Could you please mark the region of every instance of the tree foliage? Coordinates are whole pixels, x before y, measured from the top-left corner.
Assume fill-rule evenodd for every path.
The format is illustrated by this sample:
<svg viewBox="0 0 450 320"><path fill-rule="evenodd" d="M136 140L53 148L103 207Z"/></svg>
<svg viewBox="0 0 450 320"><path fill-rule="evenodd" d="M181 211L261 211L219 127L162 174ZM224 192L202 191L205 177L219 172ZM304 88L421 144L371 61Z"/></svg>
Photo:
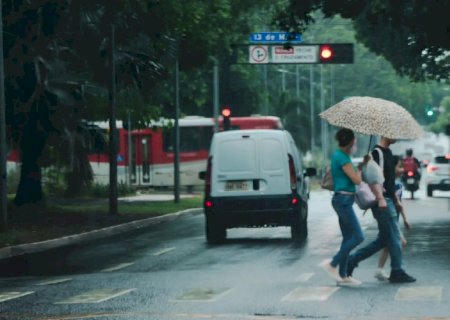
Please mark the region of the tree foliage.
<svg viewBox="0 0 450 320"><path fill-rule="evenodd" d="M450 7L450 1L424 1L412 0L400 1L378 0L371 1L357 0L342 1L324 0L290 0L290 9L280 13L279 24L284 29L305 31L308 25L314 22L313 12L320 9L327 17L338 15L352 20L356 33L356 38L373 52L389 61L400 75L406 75L415 80L433 79L449 81L450 57L448 53L450 49L450 40L449 36L450 22L447 17Z"/></svg>
<svg viewBox="0 0 450 320"><path fill-rule="evenodd" d="M117 75L116 81L119 93L118 106L120 118L124 118L130 113L138 123L161 114L161 109L170 109L173 105L173 98L168 95L172 86L167 84L177 57L184 72L194 72L198 68L213 63L211 56L220 59L229 55L230 43L236 40L237 21L242 22L246 11L257 7L252 1L152 0L101 0L97 1L77 0L3 0L3 15L5 35L5 83L6 91L8 132L20 147L22 155L21 181L16 196L16 204L39 201L42 197L41 182L41 170L48 146L59 152L59 161L71 166L69 181L80 184L86 183L79 178L89 178L88 165L76 156L87 155L88 143L85 139L88 135L82 133L84 120L106 120L108 100L108 89L111 82L110 69L111 28L115 27L115 47ZM194 90L201 91L200 104L206 90L204 86L195 85ZM151 103L154 96L170 97L160 103Z"/></svg>

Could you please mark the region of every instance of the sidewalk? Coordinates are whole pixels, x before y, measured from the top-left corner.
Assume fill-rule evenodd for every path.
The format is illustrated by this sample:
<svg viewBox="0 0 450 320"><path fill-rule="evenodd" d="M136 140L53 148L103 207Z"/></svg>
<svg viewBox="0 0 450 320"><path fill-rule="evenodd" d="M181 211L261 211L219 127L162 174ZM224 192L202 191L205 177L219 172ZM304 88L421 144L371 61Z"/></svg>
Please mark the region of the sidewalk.
<svg viewBox="0 0 450 320"><path fill-rule="evenodd" d="M184 214L202 214L203 208L196 208L194 209L189 209L165 215L132 221L127 223L112 226L90 231L49 240L0 248L0 260L22 255L43 251L69 245L78 244L111 236L126 232L143 228L163 222L173 220ZM143 194L135 196L125 197L118 198L119 202L137 202L160 201L167 201L174 200L174 194ZM195 195L183 194L179 198L189 198Z"/></svg>
<svg viewBox="0 0 450 320"><path fill-rule="evenodd" d="M140 195L125 197L121 197L117 199L120 201L128 202L149 201L167 201L174 200L174 195L172 194L140 194ZM187 198L192 197L195 195L193 194L180 194L180 198Z"/></svg>

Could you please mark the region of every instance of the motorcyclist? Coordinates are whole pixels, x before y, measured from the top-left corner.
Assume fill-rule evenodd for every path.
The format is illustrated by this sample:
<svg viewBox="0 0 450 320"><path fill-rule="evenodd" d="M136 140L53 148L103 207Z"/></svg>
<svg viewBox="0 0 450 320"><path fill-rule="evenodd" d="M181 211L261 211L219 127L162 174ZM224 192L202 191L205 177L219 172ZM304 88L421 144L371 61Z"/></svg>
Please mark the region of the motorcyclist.
<svg viewBox="0 0 450 320"><path fill-rule="evenodd" d="M413 155L413 150L414 149L410 148L406 150L406 154L405 158L403 158L402 162L405 175L408 171L410 171L414 172L418 180L420 180L421 176L420 169L420 164L419 160L415 157Z"/></svg>

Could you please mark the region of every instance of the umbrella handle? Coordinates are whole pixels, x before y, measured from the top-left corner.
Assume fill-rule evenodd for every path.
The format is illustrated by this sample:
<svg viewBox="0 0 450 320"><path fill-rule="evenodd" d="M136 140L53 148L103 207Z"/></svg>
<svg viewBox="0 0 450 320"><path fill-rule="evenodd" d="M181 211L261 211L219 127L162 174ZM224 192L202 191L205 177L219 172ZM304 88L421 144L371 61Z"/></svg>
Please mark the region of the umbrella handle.
<svg viewBox="0 0 450 320"><path fill-rule="evenodd" d="M373 135L370 135L369 145L368 150L368 155L370 153L372 140L373 139Z"/></svg>

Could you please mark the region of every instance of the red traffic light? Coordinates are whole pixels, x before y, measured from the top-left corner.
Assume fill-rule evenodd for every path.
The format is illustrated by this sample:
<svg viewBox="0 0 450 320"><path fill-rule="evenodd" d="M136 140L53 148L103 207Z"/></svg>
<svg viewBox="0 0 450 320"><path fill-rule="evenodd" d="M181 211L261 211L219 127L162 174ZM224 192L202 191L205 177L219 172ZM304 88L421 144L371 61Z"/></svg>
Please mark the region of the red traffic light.
<svg viewBox="0 0 450 320"><path fill-rule="evenodd" d="M221 113L223 117L230 117L231 115L231 109L227 107L225 108L223 108Z"/></svg>
<svg viewBox="0 0 450 320"><path fill-rule="evenodd" d="M318 63L323 64L332 64L349 63L353 63L354 59L353 48L353 44L345 43L329 43L325 44L320 44L318 50Z"/></svg>
<svg viewBox="0 0 450 320"><path fill-rule="evenodd" d="M320 47L320 57L325 60L331 59L333 57L333 53L332 49L328 46L326 45L324 45Z"/></svg>

